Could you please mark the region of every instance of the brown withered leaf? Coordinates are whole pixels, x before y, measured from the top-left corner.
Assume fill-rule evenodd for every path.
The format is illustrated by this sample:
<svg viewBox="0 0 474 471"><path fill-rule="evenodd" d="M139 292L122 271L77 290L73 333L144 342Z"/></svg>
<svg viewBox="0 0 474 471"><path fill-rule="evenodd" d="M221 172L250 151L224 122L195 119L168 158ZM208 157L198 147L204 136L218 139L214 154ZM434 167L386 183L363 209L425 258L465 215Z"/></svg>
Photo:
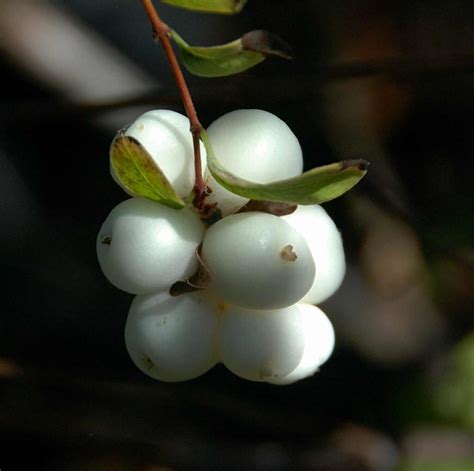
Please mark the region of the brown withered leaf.
<svg viewBox="0 0 474 471"><path fill-rule="evenodd" d="M275 202L252 200L250 200L246 205L241 208L238 213L257 211L255 212L262 212L270 214L277 216L285 216L293 213L297 208L297 204L292 204Z"/></svg>
<svg viewBox="0 0 474 471"><path fill-rule="evenodd" d="M212 276L201 256L201 251L202 245L201 243L195 251L198 262L198 270L191 277L186 280L176 282L170 287L169 294L172 296L178 296L184 294L202 290L208 287L211 280Z"/></svg>

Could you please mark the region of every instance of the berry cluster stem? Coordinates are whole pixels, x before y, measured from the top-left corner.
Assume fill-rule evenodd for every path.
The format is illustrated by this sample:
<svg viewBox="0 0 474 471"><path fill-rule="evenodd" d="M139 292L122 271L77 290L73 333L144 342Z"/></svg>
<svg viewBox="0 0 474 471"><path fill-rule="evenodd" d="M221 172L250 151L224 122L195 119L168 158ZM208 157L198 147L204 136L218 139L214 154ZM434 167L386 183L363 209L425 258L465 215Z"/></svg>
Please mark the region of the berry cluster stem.
<svg viewBox="0 0 474 471"><path fill-rule="evenodd" d="M191 131L193 138L195 181L193 190L194 194L194 204L200 211L204 206L204 201L208 193L207 186L202 175L202 168L200 148L200 135L203 128L200 122L188 87L170 40L170 29L168 25L161 20L155 7L152 0L140 0L148 16L153 29L154 38L159 41L162 46L181 96L182 102L191 125Z"/></svg>

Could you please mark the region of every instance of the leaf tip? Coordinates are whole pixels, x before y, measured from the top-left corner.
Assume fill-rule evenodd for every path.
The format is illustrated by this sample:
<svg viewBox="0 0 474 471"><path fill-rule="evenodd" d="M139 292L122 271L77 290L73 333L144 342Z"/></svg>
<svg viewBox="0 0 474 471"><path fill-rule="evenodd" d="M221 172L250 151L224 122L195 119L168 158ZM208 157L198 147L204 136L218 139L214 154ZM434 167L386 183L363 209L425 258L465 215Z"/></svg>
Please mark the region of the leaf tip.
<svg viewBox="0 0 474 471"><path fill-rule="evenodd" d="M293 59L294 55L291 47L288 43L278 36L266 30L255 30L244 34L241 38L241 45L244 50L252 51L261 53L265 55L273 55L288 59Z"/></svg>
<svg viewBox="0 0 474 471"><path fill-rule="evenodd" d="M356 168L360 170L361 171L365 172L367 171L369 166L370 166L370 162L366 160L362 159L349 159L351 160L346 160L341 162L341 170L344 170L352 168Z"/></svg>
<svg viewBox="0 0 474 471"><path fill-rule="evenodd" d="M235 3L233 13L240 13L244 7L248 0L235 0Z"/></svg>

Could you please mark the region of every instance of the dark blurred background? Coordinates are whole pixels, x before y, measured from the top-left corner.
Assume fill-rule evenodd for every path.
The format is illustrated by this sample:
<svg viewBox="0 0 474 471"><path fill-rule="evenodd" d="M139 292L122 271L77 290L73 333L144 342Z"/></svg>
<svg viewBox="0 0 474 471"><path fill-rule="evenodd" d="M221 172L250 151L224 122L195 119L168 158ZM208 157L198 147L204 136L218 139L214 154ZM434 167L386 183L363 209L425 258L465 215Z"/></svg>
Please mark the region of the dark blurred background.
<svg viewBox="0 0 474 471"><path fill-rule="evenodd" d="M347 158L366 158L372 163L367 177L352 192L325 206L343 232L349 268L342 288L322 306L335 325L338 344L334 355L315 377L284 387L242 381L220 366L188 383L168 384L151 380L135 369L124 348L123 331L131 296L114 289L101 274L95 255L95 236L111 208L127 197L109 176L108 148L115 131L149 109L163 107L182 111L177 91L138 0L0 0L0 258L1 262L0 361L0 470L146 470L468 471L474 469L474 204L472 191L474 135L474 4L469 0L441 1L250 0L241 15L230 17L196 14L157 4L164 19L192 44L209 45L227 42L252 29L269 29L293 45L295 61L271 60L238 76L218 79L188 78L202 123L208 125L223 113L240 108L263 108L284 119L300 139L308 168Z"/></svg>

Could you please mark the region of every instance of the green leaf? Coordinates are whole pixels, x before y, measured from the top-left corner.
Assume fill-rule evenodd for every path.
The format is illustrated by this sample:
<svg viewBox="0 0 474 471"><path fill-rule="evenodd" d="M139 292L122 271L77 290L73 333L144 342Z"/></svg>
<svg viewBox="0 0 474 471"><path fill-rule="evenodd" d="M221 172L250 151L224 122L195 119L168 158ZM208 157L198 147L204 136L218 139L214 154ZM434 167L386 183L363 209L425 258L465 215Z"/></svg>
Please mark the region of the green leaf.
<svg viewBox="0 0 474 471"><path fill-rule="evenodd" d="M291 58L291 49L285 42L276 36L265 31L258 30L247 33L238 39L226 44L208 47L189 46L175 31L171 32L172 37L180 49L181 58L188 71L195 75L205 77L221 77L240 73L260 63L269 55Z"/></svg>
<svg viewBox="0 0 474 471"><path fill-rule="evenodd" d="M312 169L296 177L264 184L255 183L236 176L229 172L218 162L206 133L202 130L201 137L207 151L207 161L209 170L217 181L228 190L243 197L255 200L277 202L306 205L319 204L332 200L342 195L355 186L367 173L368 162L364 160L348 160Z"/></svg>
<svg viewBox="0 0 474 471"><path fill-rule="evenodd" d="M247 0L160 0L164 3L185 9L204 12L208 13L229 14L229 15L239 13L247 2Z"/></svg>
<svg viewBox="0 0 474 471"><path fill-rule="evenodd" d="M151 156L137 140L120 132L112 143L110 151L110 161L111 167L120 182L126 190L134 196L147 198L173 208L178 209L184 208L185 204L181 197L177 194L168 180L161 170L155 163Z"/></svg>

